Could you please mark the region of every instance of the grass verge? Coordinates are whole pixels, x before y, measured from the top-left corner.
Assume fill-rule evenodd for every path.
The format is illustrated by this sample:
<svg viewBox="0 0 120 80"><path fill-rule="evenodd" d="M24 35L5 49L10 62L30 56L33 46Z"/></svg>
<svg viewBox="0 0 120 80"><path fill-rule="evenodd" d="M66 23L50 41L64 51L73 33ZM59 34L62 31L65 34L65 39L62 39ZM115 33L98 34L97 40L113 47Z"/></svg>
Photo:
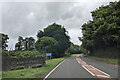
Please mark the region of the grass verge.
<svg viewBox="0 0 120 80"><path fill-rule="evenodd" d="M118 59L106 58L101 58L93 56L85 56L85 57L96 60L105 62L109 64L119 65L118 64Z"/></svg>
<svg viewBox="0 0 120 80"><path fill-rule="evenodd" d="M73 54L70 56L76 56L81 54Z"/></svg>
<svg viewBox="0 0 120 80"><path fill-rule="evenodd" d="M46 61L46 65L42 67L36 68L28 68L17 70L10 71L6 71L2 72L2 77L5 78L42 78L43 76L44 75L52 69L58 64L62 61L68 58L69 57L71 56L69 55L70 56L66 56L62 58L51 59L53 60L48 60Z"/></svg>

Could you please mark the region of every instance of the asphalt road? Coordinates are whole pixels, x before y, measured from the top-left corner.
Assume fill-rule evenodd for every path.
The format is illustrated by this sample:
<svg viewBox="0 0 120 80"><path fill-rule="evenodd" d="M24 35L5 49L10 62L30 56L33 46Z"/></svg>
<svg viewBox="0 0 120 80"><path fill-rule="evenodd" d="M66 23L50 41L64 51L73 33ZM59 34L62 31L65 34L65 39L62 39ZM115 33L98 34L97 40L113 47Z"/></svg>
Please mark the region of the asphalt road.
<svg viewBox="0 0 120 80"><path fill-rule="evenodd" d="M86 62L86 63L95 67L98 69L99 69L110 75L112 78L118 78L118 66L110 64L108 64L104 62L94 60L87 58L83 57L82 60Z"/></svg>
<svg viewBox="0 0 120 80"><path fill-rule="evenodd" d="M89 79L94 80L98 79L96 80L101 80L96 77L91 75L88 71L83 68L81 64L78 63L75 56L67 59L58 67L48 76L48 79L54 78L52 79L60 78L58 79L62 78L66 78L65 79L69 78L69 79L71 78L74 79L72 78L76 79L74 78L81 80L85 79L86 78L88 80ZM82 58L82 60L91 65L103 71L104 71L113 77L116 78L118 77L118 72L117 74L118 70L118 67L114 65L108 64L102 62L89 59L85 58Z"/></svg>

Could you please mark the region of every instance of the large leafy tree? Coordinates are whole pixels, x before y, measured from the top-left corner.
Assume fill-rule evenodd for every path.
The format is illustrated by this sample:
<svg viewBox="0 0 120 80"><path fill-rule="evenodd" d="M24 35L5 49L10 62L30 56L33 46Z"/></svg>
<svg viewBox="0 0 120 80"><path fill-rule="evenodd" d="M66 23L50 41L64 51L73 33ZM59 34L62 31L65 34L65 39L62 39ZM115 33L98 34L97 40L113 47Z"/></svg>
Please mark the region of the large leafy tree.
<svg viewBox="0 0 120 80"><path fill-rule="evenodd" d="M54 38L50 37L43 37L41 38L40 38L36 41L35 46L36 50L37 50L41 53L53 53L53 57L59 57L58 51L59 49L59 45L58 40L57 42Z"/></svg>
<svg viewBox="0 0 120 80"><path fill-rule="evenodd" d="M6 50L7 46L8 48L7 42L8 44L8 39L9 39L8 35L1 33L0 34L0 47L4 50Z"/></svg>
<svg viewBox="0 0 120 80"><path fill-rule="evenodd" d="M110 2L110 4L106 6L102 6L97 9L96 10L91 12L92 13L93 21L90 21L82 25L83 38L82 36L82 38L78 38L82 41L82 45L88 50L91 51L91 52L97 48L97 49L102 48L104 49L106 47L115 47L120 49L120 1L118 2Z"/></svg>
<svg viewBox="0 0 120 80"><path fill-rule="evenodd" d="M66 34L68 33L64 27L58 24L54 23L51 25L50 25L46 28L45 28L43 32L41 31L39 31L37 35L38 39L44 36L52 37L53 38L58 41L58 42L60 46L59 51L58 49L58 54L59 52L60 56L64 56L66 50L69 48L70 44L70 40L68 39L70 39L68 35Z"/></svg>

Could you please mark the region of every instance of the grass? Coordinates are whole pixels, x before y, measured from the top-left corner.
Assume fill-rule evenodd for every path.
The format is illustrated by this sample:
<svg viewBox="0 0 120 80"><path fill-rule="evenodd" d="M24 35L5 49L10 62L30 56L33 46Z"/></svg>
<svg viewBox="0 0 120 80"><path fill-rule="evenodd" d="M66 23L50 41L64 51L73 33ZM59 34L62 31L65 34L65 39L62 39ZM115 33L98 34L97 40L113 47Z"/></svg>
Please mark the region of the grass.
<svg viewBox="0 0 120 80"><path fill-rule="evenodd" d="M59 63L69 57L71 56L66 56L62 58L51 59L53 60L48 60L46 61L46 65L42 67L36 68L28 68L17 70L9 71L5 71L2 73L2 77L5 78L41 78L48 72L52 69Z"/></svg>
<svg viewBox="0 0 120 80"><path fill-rule="evenodd" d="M73 54L70 56L76 56L81 54Z"/></svg>
<svg viewBox="0 0 120 80"><path fill-rule="evenodd" d="M105 62L109 64L119 65L118 64L118 59L106 58L101 58L93 56L85 56L85 57L96 60Z"/></svg>

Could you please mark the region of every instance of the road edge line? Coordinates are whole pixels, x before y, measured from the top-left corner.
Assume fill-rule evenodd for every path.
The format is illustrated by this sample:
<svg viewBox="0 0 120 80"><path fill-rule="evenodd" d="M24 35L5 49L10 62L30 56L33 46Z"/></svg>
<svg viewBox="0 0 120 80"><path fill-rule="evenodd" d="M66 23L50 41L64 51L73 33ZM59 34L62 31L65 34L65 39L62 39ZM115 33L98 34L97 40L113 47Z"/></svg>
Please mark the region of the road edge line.
<svg viewBox="0 0 120 80"><path fill-rule="evenodd" d="M44 80L49 77L51 73L57 69L66 59L64 60L58 64L55 68L51 69L53 70L51 71L47 74L43 80Z"/></svg>
<svg viewBox="0 0 120 80"><path fill-rule="evenodd" d="M95 76L94 74L82 65L82 67L92 75Z"/></svg>

